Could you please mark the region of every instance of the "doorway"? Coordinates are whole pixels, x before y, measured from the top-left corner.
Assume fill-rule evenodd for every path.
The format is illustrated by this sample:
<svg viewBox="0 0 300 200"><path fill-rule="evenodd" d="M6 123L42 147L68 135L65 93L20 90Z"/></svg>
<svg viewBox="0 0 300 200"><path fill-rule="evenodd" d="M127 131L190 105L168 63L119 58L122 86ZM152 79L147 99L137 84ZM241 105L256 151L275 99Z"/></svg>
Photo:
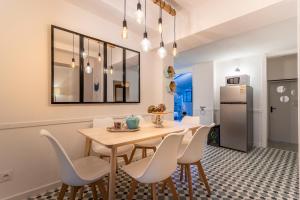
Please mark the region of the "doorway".
<svg viewBox="0 0 300 200"><path fill-rule="evenodd" d="M298 100L297 79L284 79L280 80L274 80L268 81L268 90L269 118L269 126L268 145L269 147L278 148L286 150L293 151L297 152L298 148L298 112L297 114L298 106Z"/></svg>
<svg viewBox="0 0 300 200"><path fill-rule="evenodd" d="M185 116L192 116L193 114L193 103L192 98L193 100L192 80L192 75L191 71L186 73L182 73L175 76L174 80L176 84L176 91L174 95L174 120L178 120L179 121Z"/></svg>

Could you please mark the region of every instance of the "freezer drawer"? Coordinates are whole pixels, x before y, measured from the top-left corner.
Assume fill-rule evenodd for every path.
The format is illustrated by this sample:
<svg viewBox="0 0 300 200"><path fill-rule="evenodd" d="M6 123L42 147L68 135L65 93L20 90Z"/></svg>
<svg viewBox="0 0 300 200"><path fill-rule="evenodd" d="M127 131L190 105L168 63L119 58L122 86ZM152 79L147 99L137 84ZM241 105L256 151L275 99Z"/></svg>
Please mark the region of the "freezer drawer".
<svg viewBox="0 0 300 200"><path fill-rule="evenodd" d="M247 152L247 104L221 104L220 107L220 125L221 123L220 132L220 145L224 147L238 150L242 151Z"/></svg>

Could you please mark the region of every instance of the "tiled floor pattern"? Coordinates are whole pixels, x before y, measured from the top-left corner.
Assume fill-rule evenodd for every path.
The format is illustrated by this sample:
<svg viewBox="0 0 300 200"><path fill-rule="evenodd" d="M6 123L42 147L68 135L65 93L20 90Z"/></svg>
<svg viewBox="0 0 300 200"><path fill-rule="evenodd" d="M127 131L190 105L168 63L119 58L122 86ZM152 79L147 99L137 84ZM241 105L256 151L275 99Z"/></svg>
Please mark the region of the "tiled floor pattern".
<svg viewBox="0 0 300 200"><path fill-rule="evenodd" d="M207 175L212 189L212 195L208 198L204 185L199 179L197 169L193 166L192 171L194 195L193 199L213 199L217 200L238 199L282 199L286 200L299 199L298 162L297 153L273 148L255 148L248 154L222 148L207 146L205 154L205 158L202 162ZM119 169L117 179L116 199L126 199L130 184L131 179L121 170ZM173 181L176 182L177 191L181 200L188 199L188 194L187 183L179 180L179 169L173 175ZM150 186L139 184L135 194L134 198L139 200L146 199L151 199ZM58 188L40 195L29 198L33 200L40 199L57 199ZM173 199L170 191L166 190L163 194L158 187L158 200ZM92 199L92 195L89 188L85 188L83 199ZM68 199L68 193L65 198Z"/></svg>

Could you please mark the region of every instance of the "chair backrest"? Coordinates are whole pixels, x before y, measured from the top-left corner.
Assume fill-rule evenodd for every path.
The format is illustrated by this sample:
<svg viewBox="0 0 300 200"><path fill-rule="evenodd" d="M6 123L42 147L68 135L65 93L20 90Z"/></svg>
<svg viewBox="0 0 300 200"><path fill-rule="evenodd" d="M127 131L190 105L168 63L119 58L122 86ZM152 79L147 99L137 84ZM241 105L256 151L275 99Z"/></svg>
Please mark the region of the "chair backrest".
<svg viewBox="0 0 300 200"><path fill-rule="evenodd" d="M193 163L199 161L203 156L203 152L207 143L207 140L208 134L210 130L214 125L215 124L212 124L208 126L203 126L199 128L193 136L191 140L187 146L186 147L179 159L181 161L179 162L188 163Z"/></svg>
<svg viewBox="0 0 300 200"><path fill-rule="evenodd" d="M97 118L93 120L93 127L96 128L105 128L111 126L115 125L114 124L113 118L109 117L105 117L107 118Z"/></svg>
<svg viewBox="0 0 300 200"><path fill-rule="evenodd" d="M153 183L161 181L171 176L172 173L176 170L177 164L177 159L179 147L181 143L183 136L184 136L182 132L181 133L177 133L171 134L165 137L158 147L156 151L145 169L144 173L138 178L141 182L146 183Z"/></svg>
<svg viewBox="0 0 300 200"><path fill-rule="evenodd" d="M47 138L50 143L55 151L56 155L58 159L59 164L60 174L62 182L68 185L72 185L76 186L77 185L81 185L82 181L82 180L75 169L72 163L72 162L66 153L64 149L54 136L49 132L46 130L42 129L39 134Z"/></svg>
<svg viewBox="0 0 300 200"><path fill-rule="evenodd" d="M113 118L109 117L105 117L107 118L97 118L93 119L93 128L103 128L110 127L114 126L114 122ZM94 142L92 142L92 149L94 150L97 146L101 145L101 144Z"/></svg>
<svg viewBox="0 0 300 200"><path fill-rule="evenodd" d="M184 116L182 120L182 123L185 124L200 124L200 117L198 116Z"/></svg>

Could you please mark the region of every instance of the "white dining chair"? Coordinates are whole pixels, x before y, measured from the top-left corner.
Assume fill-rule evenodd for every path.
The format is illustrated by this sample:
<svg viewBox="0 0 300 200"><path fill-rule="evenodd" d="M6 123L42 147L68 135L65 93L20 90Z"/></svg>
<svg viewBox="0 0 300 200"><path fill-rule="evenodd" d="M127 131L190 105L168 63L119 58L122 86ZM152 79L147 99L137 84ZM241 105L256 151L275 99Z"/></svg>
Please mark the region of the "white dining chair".
<svg viewBox="0 0 300 200"><path fill-rule="evenodd" d="M211 193L211 191L203 168L201 163L201 159L203 159L205 147L206 147L208 134L210 130L214 125L215 124L212 124L208 126L204 126L200 127L192 137L190 141L184 140L183 141L180 147L178 157L178 163L181 167L180 181L181 180L182 180L183 173L183 169L185 169L185 172L187 177L189 188L189 194L191 200L193 197L192 181L191 170L191 165L196 165L198 169L199 176L204 183L209 196Z"/></svg>
<svg viewBox="0 0 300 200"><path fill-rule="evenodd" d="M126 172L132 179L130 191L128 195L128 200L132 199L138 182L146 184L151 184L152 194L152 199L157 199L156 194L156 186L158 182L164 181L170 188L172 192L174 199L178 199L176 189L172 180L171 175L176 169L177 165L177 159L179 147L181 143L183 137L183 133L174 133L166 136L158 147L156 152L153 155L131 163L123 167L122 170Z"/></svg>
<svg viewBox="0 0 300 200"><path fill-rule="evenodd" d="M153 150L153 152L155 152L157 148L157 146L161 143L162 139L163 138L154 138L156 139L152 139L141 142L134 144L134 147L131 154L129 161L130 162L132 161L136 152L136 150L140 149L142 152L142 158L146 158L147 156L147 150ZM137 115L140 121L140 126L142 127L146 122L145 118L140 115Z"/></svg>
<svg viewBox="0 0 300 200"><path fill-rule="evenodd" d="M105 146L95 142L92 142L92 150L102 158L110 158L111 156L111 149ZM130 144L131 145L126 145L118 147L117 150L117 157L120 157L124 159L125 164L129 164L128 153L129 155L132 151L134 147L134 145ZM93 127L96 128L101 128L112 127L114 124L114 122L112 118L106 117L108 118L102 118L94 119L93 122Z"/></svg>
<svg viewBox="0 0 300 200"><path fill-rule="evenodd" d="M200 117L198 116L184 116L182 119L181 123L184 124L200 125ZM185 137L184 135L183 141L188 141L192 138L193 134L194 133L190 130L186 135L185 133Z"/></svg>
<svg viewBox="0 0 300 200"><path fill-rule="evenodd" d="M71 194L70 199L74 200L79 189L83 189L83 186L88 185L91 187L94 200L98 199L97 190L97 186L102 194L103 198L107 200L107 191L103 182L102 179L105 175L109 174L110 168L110 164L106 161L94 156L90 156L78 159L72 162L61 145L51 133L46 130L42 129L40 132L41 135L47 138L50 143L55 151L59 163L60 175L62 182L62 186L57 199L62 200L69 186L71 186Z"/></svg>

